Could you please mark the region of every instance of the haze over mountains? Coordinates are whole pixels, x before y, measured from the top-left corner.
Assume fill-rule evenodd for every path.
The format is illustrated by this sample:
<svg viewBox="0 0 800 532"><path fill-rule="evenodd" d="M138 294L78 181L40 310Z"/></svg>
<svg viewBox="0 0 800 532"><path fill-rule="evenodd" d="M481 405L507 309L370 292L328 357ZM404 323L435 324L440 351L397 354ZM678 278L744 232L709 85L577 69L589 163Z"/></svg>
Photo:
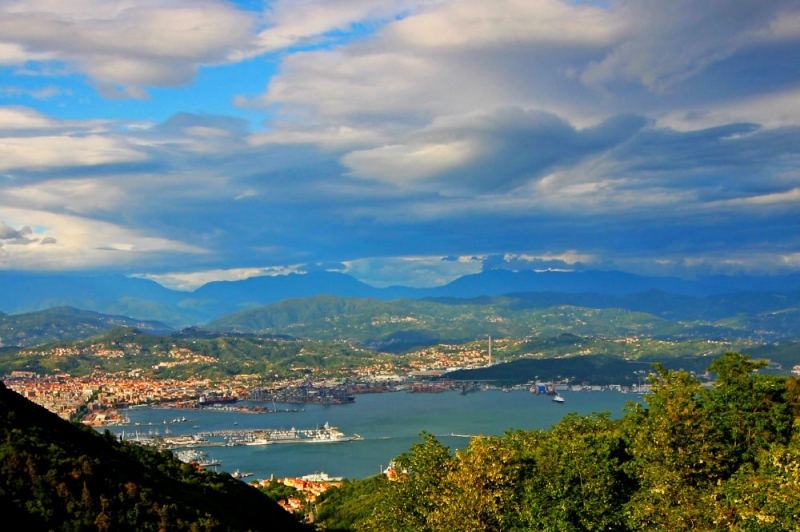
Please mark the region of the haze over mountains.
<svg viewBox="0 0 800 532"><path fill-rule="evenodd" d="M414 288L399 286L376 288L361 282L346 274L331 272L255 277L244 280L211 282L191 292L170 290L153 281L116 275L89 275L41 274L6 272L0 274L0 311L13 314L64 306L138 319L159 321L176 328L204 323L229 313L270 304L285 300L325 294L346 297L372 298L384 300L437 297L468 298L526 292L555 292L575 295L572 303L567 302L568 296L559 296L553 300L554 304L579 304L592 301L590 294L618 297L655 290L678 296L690 297L682 305L690 309L695 305L693 298L741 292L759 292L788 293L800 291L800 273L777 277L739 277L717 276L688 280L672 277L649 277L615 271L584 271L580 272L487 270L481 273L462 277L442 286L430 288ZM758 301L766 296L754 296L743 300ZM650 299L657 300L660 296L653 294ZM596 297L591 306L599 304ZM670 307L676 299L670 298Z"/></svg>

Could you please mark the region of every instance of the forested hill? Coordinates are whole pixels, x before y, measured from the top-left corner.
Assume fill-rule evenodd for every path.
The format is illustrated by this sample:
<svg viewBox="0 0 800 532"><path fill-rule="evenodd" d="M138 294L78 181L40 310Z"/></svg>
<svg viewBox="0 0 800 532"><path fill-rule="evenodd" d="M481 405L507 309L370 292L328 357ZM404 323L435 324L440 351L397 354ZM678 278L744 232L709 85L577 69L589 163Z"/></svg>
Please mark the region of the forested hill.
<svg viewBox="0 0 800 532"><path fill-rule="evenodd" d="M283 334L326 341L342 340L355 342L374 350L396 352L438 343L461 343L482 336L524 338L533 335L552 336L567 332L577 335L616 338L631 336L678 339L697 338L723 339L744 338L755 334L765 342L797 337L800 329L800 294L746 293L712 296L700 298L651 291L627 296L613 296L593 294L525 293L470 299L441 298L420 300L404 299L389 301L374 299L346 298L327 295L289 300L224 316L207 324L207 329L230 332Z"/></svg>
<svg viewBox="0 0 800 532"><path fill-rule="evenodd" d="M257 490L227 475L197 469L174 458L169 451L160 452L133 444L119 442L109 433L101 435L90 429L67 422L8 389L0 381L0 511L5 524L16 530L109 530L134 532L156 530L282 531L305 530L294 518Z"/></svg>
<svg viewBox="0 0 800 532"><path fill-rule="evenodd" d="M119 327L133 327L153 333L164 333L172 331L170 327L157 321L138 320L122 316L109 315L62 306L34 312L10 315L0 314L0 346L15 346L26 347L59 341L78 340L112 330Z"/></svg>

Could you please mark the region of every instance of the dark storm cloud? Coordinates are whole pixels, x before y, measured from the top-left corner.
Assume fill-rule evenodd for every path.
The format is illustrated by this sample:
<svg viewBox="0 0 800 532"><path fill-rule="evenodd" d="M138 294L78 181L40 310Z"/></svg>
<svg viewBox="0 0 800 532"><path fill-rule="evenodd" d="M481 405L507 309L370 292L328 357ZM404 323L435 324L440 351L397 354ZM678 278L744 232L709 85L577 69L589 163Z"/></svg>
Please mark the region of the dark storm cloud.
<svg viewBox="0 0 800 532"><path fill-rule="evenodd" d="M449 172L437 178L445 188L465 188L482 191L507 191L547 174L555 168L575 166L582 160L595 154L612 149L629 140L651 121L639 116L619 116L608 119L596 126L580 130L553 114L511 108L502 110L484 122L480 128L459 132L453 131L453 135L473 133L482 146L488 146L489 153L472 161L468 165Z"/></svg>
<svg viewBox="0 0 800 532"><path fill-rule="evenodd" d="M800 154L800 127L788 127L764 130L753 124L733 124L699 131L681 132L668 129L652 129L642 132L626 144L613 150L611 157L621 164L616 170L629 179L628 187L657 187L694 192L698 200L703 202L761 195L791 190L800 184L795 174L797 158Z"/></svg>
<svg viewBox="0 0 800 532"><path fill-rule="evenodd" d="M557 167L569 167L594 154L611 149L626 141L651 122L645 118L637 116L618 116L608 119L593 127L578 129L562 118L550 112L527 110L517 107L505 107L485 114L443 119L391 149L381 148L348 154L343 160L358 177L387 181L394 179L402 182L404 173L413 177L407 179L418 184L429 181L447 193L468 192L507 191L539 177ZM452 163L447 160L451 151L457 151L458 163ZM436 150L444 152L441 163L437 158ZM431 169L425 173L424 166L429 165ZM432 188L423 184L421 188Z"/></svg>
<svg viewBox="0 0 800 532"><path fill-rule="evenodd" d="M4 222L0 221L0 243L8 245L27 245L38 241L38 239L29 238L29 236L33 234L31 227L25 226L18 230L8 225Z"/></svg>

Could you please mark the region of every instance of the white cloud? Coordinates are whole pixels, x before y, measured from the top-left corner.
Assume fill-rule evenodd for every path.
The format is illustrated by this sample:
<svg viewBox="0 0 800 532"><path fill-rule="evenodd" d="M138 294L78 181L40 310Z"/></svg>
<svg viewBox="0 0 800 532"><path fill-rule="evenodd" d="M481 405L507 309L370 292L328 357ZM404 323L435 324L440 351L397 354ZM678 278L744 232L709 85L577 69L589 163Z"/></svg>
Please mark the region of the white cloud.
<svg viewBox="0 0 800 532"><path fill-rule="evenodd" d="M533 236L550 240L546 247L515 258L518 262L583 262L593 255L586 243L598 223L618 224L609 246L626 239L619 235L655 219L704 224L698 213L730 223L730 212L778 213L788 219L797 201L797 135L800 113L796 74L776 67L798 37L796 17L784 17L787 3L769 0L725 5L708 1L575 2L555 0L338 0L279 0L262 13L238 10L234 3L180 0L31 0L0 3L0 63L22 65L29 71L87 74L89 84L109 98L146 98L145 87L187 84L202 65L221 64L280 49L284 52L228 70L204 71L204 80L180 106L202 105L210 85L237 87L234 77L278 60L278 71L262 96L237 98L240 116L266 110L265 130L252 135L245 120L180 112L163 123L59 120L24 107L0 107L0 159L2 208L67 217L76 225L109 224L100 238L83 240L25 218L7 218L12 227L48 227L38 238L50 249L68 249L77 265L77 241L100 266L165 252L168 243L184 240L217 251L202 257L204 269L239 260L269 264L292 252L290 262L349 258L380 253L366 246L401 241L409 229L426 246L419 254L446 252L437 244L463 240L446 251L470 252L464 233L484 233L476 251L529 250ZM352 270L371 282L388 284L416 276L420 285L440 284L477 266L474 262L423 257L351 261ZM114 111L168 108L178 91L152 91L153 105L133 102ZM263 272L263 268L213 271L205 278ZM171 282L188 286L202 278L179 272ZM75 117L83 100L47 102L67 105ZM730 127L731 122L750 122L763 127ZM396 253L415 254L416 241ZM436 233L437 247L427 242L426 232ZM113 169L97 165L142 162ZM775 77L760 79L758 67ZM726 132L704 131L718 125Z"/></svg>
<svg viewBox="0 0 800 532"><path fill-rule="evenodd" d="M399 21L386 29L385 38L390 42L394 41L416 47L456 47L479 48L506 43L538 43L546 45L586 45L593 46L611 44L622 28L618 18L609 10L600 7L567 3L556 0L495 0L491 2L479 0L446 3L438 9Z"/></svg>
<svg viewBox="0 0 800 532"><path fill-rule="evenodd" d="M190 272L178 272L155 274L142 274L134 276L152 280L168 288L177 290L190 291L210 282L221 281L236 281L261 276L271 276L286 275L300 271L297 266L271 266L273 267L250 268L219 269Z"/></svg>
<svg viewBox="0 0 800 532"><path fill-rule="evenodd" d="M7 107L0 107L0 130L39 129L52 128L58 125L58 121L52 119L32 109L25 107Z"/></svg>
<svg viewBox="0 0 800 532"><path fill-rule="evenodd" d="M505 254L503 258L507 261L523 261L528 262L551 261L562 261L567 264L573 265L577 263L592 263L598 260L595 255L588 253L583 253L573 249L562 252L550 252L542 254L523 253L519 254Z"/></svg>
<svg viewBox="0 0 800 532"><path fill-rule="evenodd" d="M236 50L247 47L255 29L255 21L252 15L223 2L171 0L74 0L63 2L21 0L5 2L0 7L0 61L9 64L23 64L28 61L60 60L69 63L101 84L165 86L174 86L189 83L200 65L228 62L227 56Z"/></svg>
<svg viewBox="0 0 800 532"><path fill-rule="evenodd" d="M409 256L405 257L381 257L365 258L344 262L346 268L345 272L363 282L376 287L383 287L400 284L420 288L431 287L443 285L465 275L479 273L482 268L483 256L458 257L454 260L441 256Z"/></svg>
<svg viewBox="0 0 800 532"><path fill-rule="evenodd" d="M141 232L105 222L74 216L34 210L26 210L0 205L0 219L5 220L12 226L26 225L38 228L32 235L49 245L4 247L0 259L0 269L40 270L89 269L113 266L124 266L151 259L153 254L197 254L207 252L201 248L165 238L149 236Z"/></svg>
<svg viewBox="0 0 800 532"><path fill-rule="evenodd" d="M324 0L276 0L270 4L265 14L267 28L259 32L255 40L255 49L245 55L256 54L283 49L306 42L335 30L349 31L355 23L366 21L372 22L390 19L408 10L416 10L439 3L435 0L339 0L335 2Z"/></svg>
<svg viewBox="0 0 800 532"><path fill-rule="evenodd" d="M787 191L759 195L729 200L722 200L712 203L715 205L731 207L740 206L767 206L774 207L783 205L790 208L796 208L800 203L800 188L794 188Z"/></svg>
<svg viewBox="0 0 800 532"><path fill-rule="evenodd" d="M422 114L427 117L431 109L442 103L439 84L440 73L435 62L419 57L393 52L352 55L338 51L294 53L283 62L282 75L272 79L263 103L302 106L310 106L321 116L340 117L349 115L369 117L367 121L374 121L382 115L397 118L398 113L410 113L406 118ZM458 100L458 94L451 94L450 98Z"/></svg>
<svg viewBox="0 0 800 532"><path fill-rule="evenodd" d="M677 91L678 83L699 75L711 65L764 43L763 32L779 33L791 41L793 32L774 28L794 25L784 21L793 7L787 0L730 4L707 1L674 1L612 2L604 6L553 0L500 0L493 2L466 0L437 3L387 24L370 40L326 50L290 54L283 62L278 76L273 77L265 94L248 102L273 107L279 119L271 121L276 138L283 130L283 123L307 122L333 132L342 127L357 131L378 129L386 136L396 136L430 125L439 116L456 115L510 105L553 112L579 127L588 127L616 114L632 112L663 117L676 107L665 107L664 91ZM713 98L713 86L703 91L674 98L686 109L694 100L702 112ZM385 137L371 147L398 144ZM763 96L773 91L767 84L755 92Z"/></svg>
<svg viewBox="0 0 800 532"><path fill-rule="evenodd" d="M757 36L769 41L792 41L800 38L800 13L794 12L788 10L783 12L773 20L769 27L757 33Z"/></svg>
<svg viewBox="0 0 800 532"><path fill-rule="evenodd" d="M57 136L27 137L12 137L0 138L0 170L59 168L73 166L82 166L143 161L147 158L144 154L131 148L128 144L117 139L96 135L81 137Z"/></svg>
<svg viewBox="0 0 800 532"><path fill-rule="evenodd" d="M351 169L353 177L368 178L400 184L405 182L425 179L464 165L478 154L481 146L469 141L454 141L446 143L440 143L386 146L370 150L354 151L346 155L341 162Z"/></svg>
<svg viewBox="0 0 800 532"><path fill-rule="evenodd" d="M32 53L26 49L23 45L15 43L0 42L0 65L20 65L30 61L45 61L54 59L56 55L49 53Z"/></svg>
<svg viewBox="0 0 800 532"><path fill-rule="evenodd" d="M131 197L127 191L114 185L109 176L101 178L68 179L60 180L47 180L23 186L10 186L0 189L0 204L33 210L64 211L80 214L86 214L104 212L118 212L119 208L131 201ZM124 180L123 176L117 176L119 180Z"/></svg>
<svg viewBox="0 0 800 532"><path fill-rule="evenodd" d="M25 89L18 87L0 87L0 96L4 95L7 96L26 95L36 99L47 99L62 94L62 90L54 86L50 86L39 89Z"/></svg>
<svg viewBox="0 0 800 532"><path fill-rule="evenodd" d="M739 122L755 123L767 128L773 128L800 125L800 88L707 105L705 109L673 111L659 120L659 124L668 127L683 131L699 130Z"/></svg>
<svg viewBox="0 0 800 532"><path fill-rule="evenodd" d="M335 125L328 127L322 126L305 128L294 124L282 124L279 129L267 132L256 132L247 139L252 146L303 144L319 145L323 150L337 150L379 145L384 144L390 140L389 134L378 129L363 128L355 128L344 125Z"/></svg>
<svg viewBox="0 0 800 532"><path fill-rule="evenodd" d="M605 87L620 82L638 82L657 92L666 91L676 84L697 74L713 63L726 59L739 50L756 44L761 40L758 35L774 24L784 13L792 8L793 2L785 0L769 0L761 2L725 2L686 0L663 2L659 0L643 0L636 2L623 2L611 4L615 14L623 19L625 26L624 37L616 42L609 53L601 60L588 65L581 74L582 81L592 87Z"/></svg>

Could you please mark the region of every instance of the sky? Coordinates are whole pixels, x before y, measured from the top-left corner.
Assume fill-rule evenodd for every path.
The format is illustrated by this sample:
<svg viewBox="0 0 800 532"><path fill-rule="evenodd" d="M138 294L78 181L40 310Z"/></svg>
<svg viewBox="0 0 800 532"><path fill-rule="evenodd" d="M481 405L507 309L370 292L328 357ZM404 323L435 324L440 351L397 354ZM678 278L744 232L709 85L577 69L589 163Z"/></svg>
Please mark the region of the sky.
<svg viewBox="0 0 800 532"><path fill-rule="evenodd" d="M344 272L372 285L436 286L488 268L577 270L598 269L687 277L714 274L780 275L800 271L800 4L791 1L653 0L266 0L0 0L0 270L55 272L112 272L149 278L184 291L214 280L326 270Z"/></svg>

